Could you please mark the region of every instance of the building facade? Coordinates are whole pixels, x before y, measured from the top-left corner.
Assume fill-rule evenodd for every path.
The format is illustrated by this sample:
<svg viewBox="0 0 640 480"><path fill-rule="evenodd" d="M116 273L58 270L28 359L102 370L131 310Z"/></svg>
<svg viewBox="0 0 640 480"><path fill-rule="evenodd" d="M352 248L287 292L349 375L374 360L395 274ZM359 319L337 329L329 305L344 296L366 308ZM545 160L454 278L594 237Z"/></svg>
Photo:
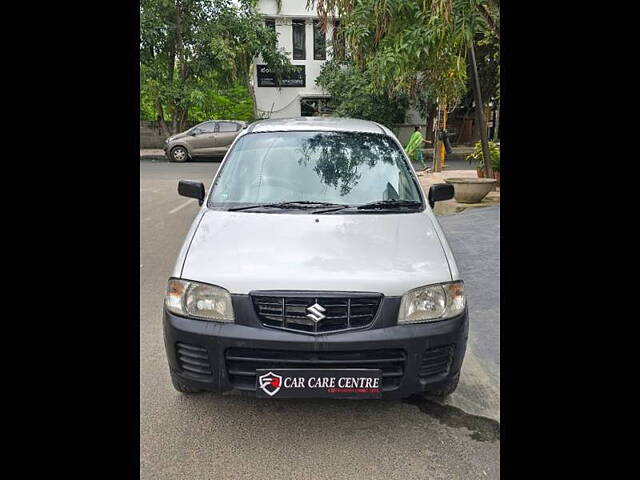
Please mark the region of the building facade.
<svg viewBox="0 0 640 480"><path fill-rule="evenodd" d="M330 15L326 35L320 31L315 4L307 10L307 0L259 0L257 6L267 25L275 30L278 35L278 44L287 54L291 62L298 70L296 74L278 81L271 73L262 58L255 58L252 79L255 93L258 118L287 118L305 116L322 116L332 114L327 107L328 94L314 83L322 66L332 55L331 45L336 27L339 27L339 18ZM426 138L433 139L432 124L425 119L414 109L407 110L404 123L387 126L393 130L403 144L407 142L416 125L422 127ZM479 136L472 118L461 118L457 112L449 116L448 130L455 135L451 139L457 143L467 143L476 141Z"/></svg>
<svg viewBox="0 0 640 480"><path fill-rule="evenodd" d="M264 15L266 25L274 29L278 35L278 46L283 48L298 71L293 75L279 81L272 75L263 59L259 57L254 60L253 83L255 91L258 116L265 118L280 118L304 116L317 116L330 114L327 108L328 95L314 83L323 63L331 57L331 39L338 20L331 16L326 34L320 30L315 4L310 10L306 8L307 0L258 0L258 10Z"/></svg>

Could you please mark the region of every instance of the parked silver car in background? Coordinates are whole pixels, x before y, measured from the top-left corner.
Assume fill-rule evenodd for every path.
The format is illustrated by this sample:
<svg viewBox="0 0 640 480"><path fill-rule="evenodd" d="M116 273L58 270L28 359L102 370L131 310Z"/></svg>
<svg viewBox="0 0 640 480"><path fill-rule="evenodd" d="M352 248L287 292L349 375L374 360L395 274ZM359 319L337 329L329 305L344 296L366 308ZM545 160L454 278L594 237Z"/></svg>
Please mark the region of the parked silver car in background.
<svg viewBox="0 0 640 480"><path fill-rule="evenodd" d="M224 156L232 143L246 125L245 121L227 120L216 120L201 123L183 132L172 136L165 140L164 151L170 161L179 162L183 162L195 157L203 157Z"/></svg>

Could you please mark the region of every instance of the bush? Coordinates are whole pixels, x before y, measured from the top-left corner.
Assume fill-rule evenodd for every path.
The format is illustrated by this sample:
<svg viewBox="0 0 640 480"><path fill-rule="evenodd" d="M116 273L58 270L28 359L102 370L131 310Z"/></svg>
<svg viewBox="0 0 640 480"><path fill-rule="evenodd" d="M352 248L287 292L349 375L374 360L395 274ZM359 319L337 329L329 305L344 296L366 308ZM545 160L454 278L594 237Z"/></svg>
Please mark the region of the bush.
<svg viewBox="0 0 640 480"><path fill-rule="evenodd" d="M496 171L500 171L500 146L496 142L490 141L488 143L489 151L491 158L491 166L492 170ZM468 163L477 162L477 168L485 168L484 159L481 142L476 142L472 153L465 158L470 162Z"/></svg>
<svg viewBox="0 0 640 480"><path fill-rule="evenodd" d="M390 128L396 123L404 123L408 102L406 95L377 94L369 90L371 83L371 75L368 71L360 69L348 61L342 62L331 60L322 65L320 74L316 80L316 84L325 90L331 95L330 106L334 111L334 116L356 118L378 122Z"/></svg>
<svg viewBox="0 0 640 480"><path fill-rule="evenodd" d="M255 120L253 100L246 87L237 84L229 88L221 89L206 85L198 85L189 92L189 103L187 124L194 124L209 120L223 119L236 120L242 120L248 122ZM152 98L153 98L146 85L142 85L140 99L140 120L157 121L157 113ZM165 121L170 122L169 110L165 108Z"/></svg>
<svg viewBox="0 0 640 480"><path fill-rule="evenodd" d="M191 92L191 99L192 105L189 111L189 118L197 123L208 120L217 119L242 120L251 123L254 119L253 101L245 86L240 85L236 85L230 88L222 90L208 89L198 89Z"/></svg>

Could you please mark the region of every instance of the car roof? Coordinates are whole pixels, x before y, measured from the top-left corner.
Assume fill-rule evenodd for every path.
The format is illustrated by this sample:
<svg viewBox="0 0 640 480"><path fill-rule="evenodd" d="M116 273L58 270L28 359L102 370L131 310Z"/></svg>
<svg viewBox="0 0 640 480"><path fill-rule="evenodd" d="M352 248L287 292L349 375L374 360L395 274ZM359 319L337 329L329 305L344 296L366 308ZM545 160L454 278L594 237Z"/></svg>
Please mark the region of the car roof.
<svg viewBox="0 0 640 480"><path fill-rule="evenodd" d="M205 123L214 122L227 122L243 124L243 125L248 123L242 120L237 120L217 119L212 119L210 120L206 120L202 122L201 121L198 125Z"/></svg>
<svg viewBox="0 0 640 480"><path fill-rule="evenodd" d="M253 123L248 128L247 133L258 133L284 131L334 131L357 132L384 134L392 133L385 127L377 123L372 121L349 118L327 117L298 117L296 118L283 118L260 120Z"/></svg>

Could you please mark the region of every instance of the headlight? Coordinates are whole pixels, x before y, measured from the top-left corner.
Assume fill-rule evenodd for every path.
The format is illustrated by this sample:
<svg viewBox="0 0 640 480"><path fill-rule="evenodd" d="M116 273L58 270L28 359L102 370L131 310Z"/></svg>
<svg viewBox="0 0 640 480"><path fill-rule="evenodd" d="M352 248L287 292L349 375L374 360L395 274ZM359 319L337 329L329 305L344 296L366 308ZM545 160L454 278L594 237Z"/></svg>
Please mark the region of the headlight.
<svg viewBox="0 0 640 480"><path fill-rule="evenodd" d="M165 306L170 312L180 315L186 315L203 319L224 322L234 322L234 313L229 292L222 288L215 286L191 281L176 279L169 279L165 302Z"/></svg>
<svg viewBox="0 0 640 480"><path fill-rule="evenodd" d="M465 300L463 282L456 282L420 287L410 291L403 295L398 316L398 324L405 324L427 322L441 320L453 317L462 313L465 309Z"/></svg>

